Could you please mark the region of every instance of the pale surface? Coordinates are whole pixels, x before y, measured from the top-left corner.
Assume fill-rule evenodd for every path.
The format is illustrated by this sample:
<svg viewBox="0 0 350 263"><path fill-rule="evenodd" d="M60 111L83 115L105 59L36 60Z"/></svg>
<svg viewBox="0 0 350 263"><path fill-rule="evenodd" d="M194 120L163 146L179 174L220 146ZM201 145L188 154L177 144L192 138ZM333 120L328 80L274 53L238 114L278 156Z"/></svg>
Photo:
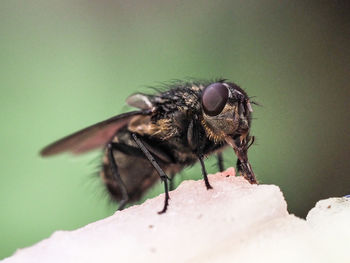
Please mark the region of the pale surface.
<svg viewBox="0 0 350 263"><path fill-rule="evenodd" d="M234 169L230 169L225 172L208 176L214 189L207 191L202 181L185 181L175 190L171 192L170 204L166 214L158 215L163 203L163 194L140 205L129 208L103 220L93 223L74 231L57 231L48 239L42 241L32 247L19 250L11 257L1 262L7 263L22 262L265 262L328 262L336 251L337 262L350 262L344 247L349 244L349 232L339 233L335 230L338 220L342 222L342 226L349 231L350 214L349 205L347 214L342 212L347 201L339 202L332 208L321 208L323 200L309 213L308 222L288 214L283 196L278 187L271 185L251 185L241 177L234 177ZM332 224L330 231L323 231L324 226ZM332 241L331 251L326 248L329 243L328 238ZM338 247L336 243L345 241L344 246Z"/></svg>
<svg viewBox="0 0 350 263"><path fill-rule="evenodd" d="M307 222L313 231L323 250L319 255L326 256L330 259L328 262L350 262L350 198L342 197L344 198L331 198L319 201L313 209L311 209L307 216Z"/></svg>

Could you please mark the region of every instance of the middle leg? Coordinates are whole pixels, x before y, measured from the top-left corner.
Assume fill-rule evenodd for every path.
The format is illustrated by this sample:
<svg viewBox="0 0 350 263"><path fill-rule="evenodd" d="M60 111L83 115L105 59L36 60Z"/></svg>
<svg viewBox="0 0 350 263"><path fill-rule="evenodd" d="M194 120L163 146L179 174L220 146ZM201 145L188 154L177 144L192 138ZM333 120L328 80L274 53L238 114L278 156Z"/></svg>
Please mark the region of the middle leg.
<svg viewBox="0 0 350 263"><path fill-rule="evenodd" d="M218 152L220 153L217 153L217 158L219 171L222 172L224 171L223 157L222 152Z"/></svg>
<svg viewBox="0 0 350 263"><path fill-rule="evenodd" d="M203 156L201 155L198 157L202 168L202 172L204 179L204 180L206 187L208 190L214 188L210 185L207 175L207 173L203 159Z"/></svg>

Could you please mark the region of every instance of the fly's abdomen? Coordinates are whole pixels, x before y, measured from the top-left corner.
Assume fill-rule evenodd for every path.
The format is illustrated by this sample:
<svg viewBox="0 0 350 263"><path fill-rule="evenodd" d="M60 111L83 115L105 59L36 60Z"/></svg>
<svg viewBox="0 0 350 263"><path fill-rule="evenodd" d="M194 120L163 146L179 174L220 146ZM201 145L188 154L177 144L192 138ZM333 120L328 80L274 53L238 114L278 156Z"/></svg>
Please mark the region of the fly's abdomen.
<svg viewBox="0 0 350 263"><path fill-rule="evenodd" d="M129 201L135 201L139 200L146 191L158 180L159 176L146 158L130 155L117 150L114 150L114 155L116 163L118 167L118 171L123 182L127 190L129 198ZM122 195L121 188L116 179L113 175L111 170L111 166L107 158L104 158L103 168L101 172L101 177L109 193L112 200L117 201L121 201Z"/></svg>

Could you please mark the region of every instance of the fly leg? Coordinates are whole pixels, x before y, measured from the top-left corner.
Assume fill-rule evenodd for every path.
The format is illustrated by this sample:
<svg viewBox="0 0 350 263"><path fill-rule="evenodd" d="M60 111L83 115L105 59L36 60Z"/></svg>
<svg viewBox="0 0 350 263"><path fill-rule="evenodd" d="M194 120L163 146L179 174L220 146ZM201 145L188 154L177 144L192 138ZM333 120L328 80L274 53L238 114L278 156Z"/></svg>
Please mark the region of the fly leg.
<svg viewBox="0 0 350 263"><path fill-rule="evenodd" d="M174 182L174 178L175 174L173 172L170 177L171 179L169 183L169 190L171 191L175 189Z"/></svg>
<svg viewBox="0 0 350 263"><path fill-rule="evenodd" d="M198 156L202 169L202 172L204 179L207 190L214 188L210 185L208 178L207 173L203 159L203 156L201 155Z"/></svg>
<svg viewBox="0 0 350 263"><path fill-rule="evenodd" d="M199 120L199 116L195 115L188 128L187 135L187 139L189 144L192 149L196 154L200 162L202 170L202 174L204 179L205 185L207 189L208 190L213 188L210 184L208 178L207 173L203 159L203 152L204 140L206 139L205 132L200 130L201 129L194 129L194 127L201 127L200 121Z"/></svg>
<svg viewBox="0 0 350 263"><path fill-rule="evenodd" d="M167 209L169 198L170 200L169 193L168 180L171 180L165 173L162 169L158 164L152 155L149 151L144 145L142 141L138 138L136 134L132 133L132 136L136 143L151 163L158 173L160 177L160 178L164 184L165 192L165 198L164 205L162 210L158 212L160 214L165 213Z"/></svg>
<svg viewBox="0 0 350 263"><path fill-rule="evenodd" d="M237 170L239 173L240 174L252 184L257 184L257 181L253 172L250 164L248 160L242 162L240 159L237 159Z"/></svg>
<svg viewBox="0 0 350 263"><path fill-rule="evenodd" d="M242 138L243 137L238 137L234 139L232 138L226 138L227 143L229 143L233 148L238 158L237 163L237 169L238 173L246 179L252 184L257 184L257 181L255 177L254 173L248 160L248 157L247 152L249 147L253 144L254 140L254 136L251 137L247 135Z"/></svg>
<svg viewBox="0 0 350 263"><path fill-rule="evenodd" d="M129 198L126 187L124 183L121 178L119 173L117 164L116 164L113 152L113 144L111 143L107 144L108 158L110 165L112 175L115 180L120 188L122 196L121 200L119 203L118 211L119 210L123 210L129 199Z"/></svg>
<svg viewBox="0 0 350 263"><path fill-rule="evenodd" d="M222 172L224 171L223 158L223 156L221 152L220 152L218 153L217 154L217 158L219 171Z"/></svg>

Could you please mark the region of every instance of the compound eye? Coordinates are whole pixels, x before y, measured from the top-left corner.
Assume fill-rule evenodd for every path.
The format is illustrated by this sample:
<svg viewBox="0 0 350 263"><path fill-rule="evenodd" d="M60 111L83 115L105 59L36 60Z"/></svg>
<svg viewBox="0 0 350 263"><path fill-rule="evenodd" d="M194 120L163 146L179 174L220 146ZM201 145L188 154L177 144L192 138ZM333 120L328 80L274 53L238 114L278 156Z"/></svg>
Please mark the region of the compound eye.
<svg viewBox="0 0 350 263"><path fill-rule="evenodd" d="M226 104L228 99L228 88L224 85L221 83L214 83L205 88L202 94L202 105L205 113L210 116L214 116L218 115L222 111Z"/></svg>

